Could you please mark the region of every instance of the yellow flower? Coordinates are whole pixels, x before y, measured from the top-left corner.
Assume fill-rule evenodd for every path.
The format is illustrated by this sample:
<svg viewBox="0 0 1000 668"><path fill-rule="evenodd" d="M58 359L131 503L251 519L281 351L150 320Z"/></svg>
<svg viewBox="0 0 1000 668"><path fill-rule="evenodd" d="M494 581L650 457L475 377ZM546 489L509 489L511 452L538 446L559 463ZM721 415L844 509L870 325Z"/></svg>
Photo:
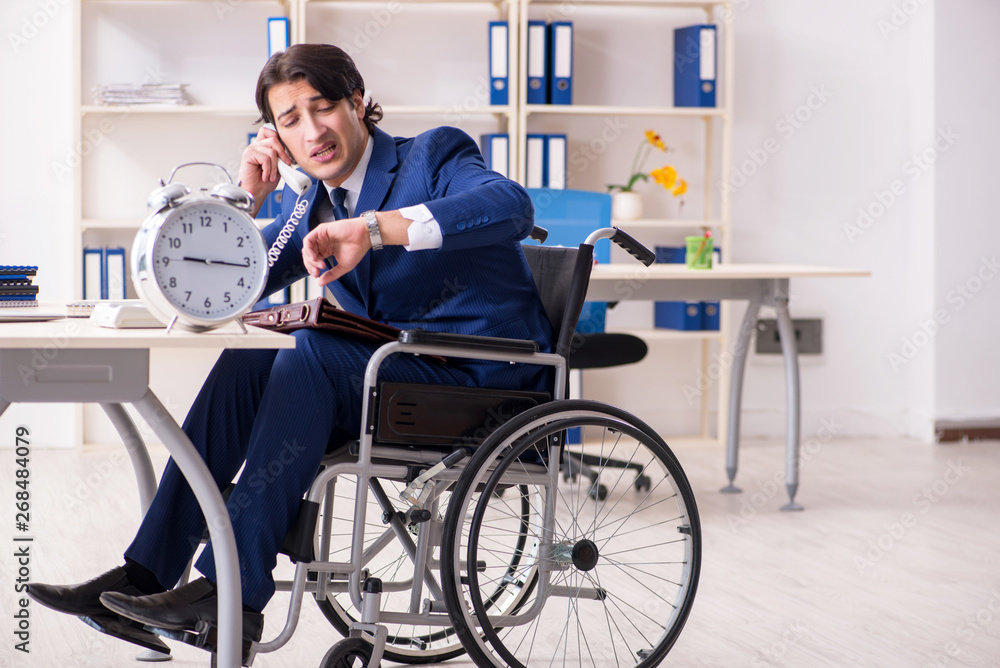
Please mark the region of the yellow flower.
<svg viewBox="0 0 1000 668"><path fill-rule="evenodd" d="M667 190L673 189L677 181L677 171L673 166L667 165L662 168L652 170L650 174L656 182L660 184Z"/></svg>
<svg viewBox="0 0 1000 668"><path fill-rule="evenodd" d="M675 196L685 193L688 185L682 180L678 181L678 172L673 166L667 165L648 173L644 171L644 166L653 148L663 151L669 151L660 135L652 130L645 130L644 139L638 145L627 181L622 184L607 184L608 191L634 192L636 184L641 181L645 182L652 178Z"/></svg>
<svg viewBox="0 0 1000 668"><path fill-rule="evenodd" d="M662 151L666 151L666 147L662 139L658 134L651 130L646 130L645 134L647 141L652 145Z"/></svg>

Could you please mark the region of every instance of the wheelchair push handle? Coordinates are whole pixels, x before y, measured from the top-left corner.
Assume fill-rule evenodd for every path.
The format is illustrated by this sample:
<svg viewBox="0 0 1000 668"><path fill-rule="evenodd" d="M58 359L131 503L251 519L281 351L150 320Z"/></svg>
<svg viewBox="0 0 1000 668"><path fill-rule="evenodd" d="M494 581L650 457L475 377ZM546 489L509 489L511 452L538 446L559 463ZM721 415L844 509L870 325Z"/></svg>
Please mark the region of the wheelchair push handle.
<svg viewBox="0 0 1000 668"><path fill-rule="evenodd" d="M611 227L597 230L588 236L585 243L592 246L599 240L607 238L622 248L645 265L649 266L654 263L656 258L655 253L624 231L616 227Z"/></svg>

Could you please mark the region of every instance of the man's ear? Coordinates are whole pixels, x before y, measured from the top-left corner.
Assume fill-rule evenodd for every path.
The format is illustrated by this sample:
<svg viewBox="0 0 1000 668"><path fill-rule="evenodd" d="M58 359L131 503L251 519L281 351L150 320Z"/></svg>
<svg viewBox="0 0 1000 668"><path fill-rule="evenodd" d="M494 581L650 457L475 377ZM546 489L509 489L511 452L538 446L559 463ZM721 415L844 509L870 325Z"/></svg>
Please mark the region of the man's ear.
<svg viewBox="0 0 1000 668"><path fill-rule="evenodd" d="M360 90L356 88L352 94L351 101L355 111L360 121L365 117L365 108L364 97Z"/></svg>

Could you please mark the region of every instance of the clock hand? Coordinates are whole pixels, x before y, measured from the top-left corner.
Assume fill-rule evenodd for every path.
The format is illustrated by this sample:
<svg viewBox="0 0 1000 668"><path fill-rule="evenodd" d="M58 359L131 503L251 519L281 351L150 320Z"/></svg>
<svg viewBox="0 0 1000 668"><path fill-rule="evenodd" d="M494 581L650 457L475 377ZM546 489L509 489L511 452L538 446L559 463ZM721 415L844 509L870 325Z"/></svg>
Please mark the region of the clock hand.
<svg viewBox="0 0 1000 668"><path fill-rule="evenodd" d="M214 265L215 264L245 268L250 266L249 260L247 263L240 264L217 260L185 256L181 258L183 261L200 262L210 265Z"/></svg>

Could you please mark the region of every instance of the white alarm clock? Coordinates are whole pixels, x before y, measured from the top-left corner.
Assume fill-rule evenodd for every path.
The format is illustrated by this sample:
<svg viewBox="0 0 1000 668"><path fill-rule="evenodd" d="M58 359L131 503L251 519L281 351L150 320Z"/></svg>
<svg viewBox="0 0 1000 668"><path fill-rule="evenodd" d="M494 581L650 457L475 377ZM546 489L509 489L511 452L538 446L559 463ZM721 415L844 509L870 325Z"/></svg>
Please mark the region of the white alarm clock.
<svg viewBox="0 0 1000 668"><path fill-rule="evenodd" d="M147 202L150 213L135 237L131 257L131 274L138 295L150 312L170 329L176 323L194 331L204 331L237 320L258 301L264 289L268 274L267 250L264 238L249 214L253 209L253 196L230 182L217 184L209 193L203 190L192 193L185 185L171 182L177 170L188 165L209 163L188 163L174 169L168 182L151 194Z"/></svg>

